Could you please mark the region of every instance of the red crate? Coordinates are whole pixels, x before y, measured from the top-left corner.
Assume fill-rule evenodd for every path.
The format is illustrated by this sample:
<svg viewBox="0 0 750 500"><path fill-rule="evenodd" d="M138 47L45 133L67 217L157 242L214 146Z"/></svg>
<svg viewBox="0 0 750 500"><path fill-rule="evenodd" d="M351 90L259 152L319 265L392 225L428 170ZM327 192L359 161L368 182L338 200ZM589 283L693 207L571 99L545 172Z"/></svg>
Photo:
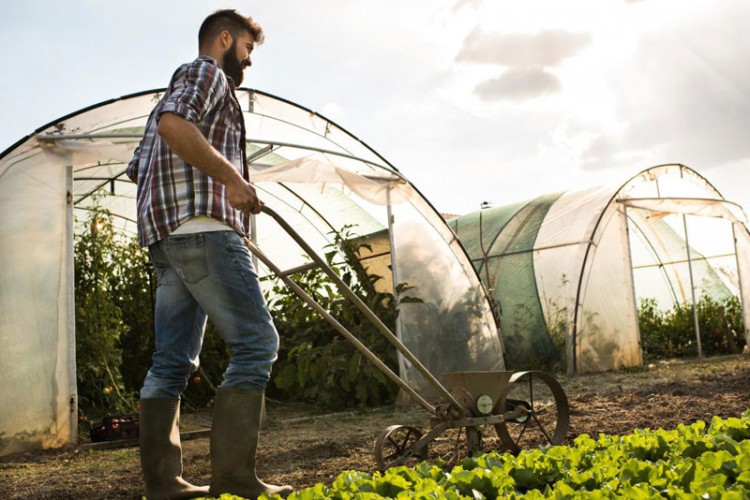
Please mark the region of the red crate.
<svg viewBox="0 0 750 500"><path fill-rule="evenodd" d="M139 432L139 424L137 415L121 415L119 416L109 416L105 417L100 421L90 424L90 433L92 442L99 442L138 438Z"/></svg>

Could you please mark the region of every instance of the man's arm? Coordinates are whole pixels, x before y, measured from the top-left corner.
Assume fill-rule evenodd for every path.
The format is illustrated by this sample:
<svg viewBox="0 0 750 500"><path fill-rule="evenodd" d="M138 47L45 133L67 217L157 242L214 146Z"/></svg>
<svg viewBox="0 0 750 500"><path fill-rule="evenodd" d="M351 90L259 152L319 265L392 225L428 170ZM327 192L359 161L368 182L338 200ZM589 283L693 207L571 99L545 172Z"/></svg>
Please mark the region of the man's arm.
<svg viewBox="0 0 750 500"><path fill-rule="evenodd" d="M245 181L235 167L209 143L197 127L191 122L173 113L165 112L160 117L157 131L172 151L186 162L226 186L228 199L231 206L243 212L256 214L260 212L261 204L252 185Z"/></svg>

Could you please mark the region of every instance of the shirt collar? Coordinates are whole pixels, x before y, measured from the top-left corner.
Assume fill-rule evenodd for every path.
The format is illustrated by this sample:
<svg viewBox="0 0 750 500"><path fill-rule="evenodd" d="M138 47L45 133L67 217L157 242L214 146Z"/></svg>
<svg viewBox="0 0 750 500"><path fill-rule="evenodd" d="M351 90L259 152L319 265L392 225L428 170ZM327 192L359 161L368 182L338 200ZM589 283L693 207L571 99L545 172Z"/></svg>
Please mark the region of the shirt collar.
<svg viewBox="0 0 750 500"><path fill-rule="evenodd" d="M226 74L220 66L217 60L210 56L206 55L201 55L196 59L207 61L216 66L221 70L229 84L231 89L234 90L236 89L236 85L231 77Z"/></svg>

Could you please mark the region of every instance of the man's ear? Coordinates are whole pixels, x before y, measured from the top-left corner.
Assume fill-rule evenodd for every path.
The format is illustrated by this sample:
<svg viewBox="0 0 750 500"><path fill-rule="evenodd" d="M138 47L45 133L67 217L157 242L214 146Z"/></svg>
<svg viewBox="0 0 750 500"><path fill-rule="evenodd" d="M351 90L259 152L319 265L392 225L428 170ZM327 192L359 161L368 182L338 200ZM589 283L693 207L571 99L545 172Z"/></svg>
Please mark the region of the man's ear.
<svg viewBox="0 0 750 500"><path fill-rule="evenodd" d="M225 30L220 33L219 37L219 41L220 45L223 50L227 50L232 44L233 38L230 32Z"/></svg>

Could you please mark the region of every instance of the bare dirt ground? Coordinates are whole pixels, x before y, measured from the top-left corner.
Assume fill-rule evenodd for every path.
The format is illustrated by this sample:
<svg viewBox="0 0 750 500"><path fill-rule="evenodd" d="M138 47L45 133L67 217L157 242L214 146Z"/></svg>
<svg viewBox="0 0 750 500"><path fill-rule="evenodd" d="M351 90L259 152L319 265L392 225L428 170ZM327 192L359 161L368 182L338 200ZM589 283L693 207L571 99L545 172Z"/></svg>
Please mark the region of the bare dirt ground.
<svg viewBox="0 0 750 500"><path fill-rule="evenodd" d="M712 416L735 417L750 408L750 356L732 356L699 361L661 362L650 368L557 378L564 388L570 401L571 415L568 443L583 432L595 436L599 433L624 434L639 428L673 428L682 423L688 424L700 420L710 421ZM376 436L386 427L393 424L413 425L424 430L429 429L428 416L421 408L382 408L361 412L352 412L324 415L309 407L270 403L269 408L269 424L263 431L258 455L260 476L270 482L289 484L301 489L319 482L329 484L344 470L377 471L372 449ZM0 458L0 490L6 498L42 499L87 498L140 498L142 490L137 447L106 450L92 449L84 445L72 450L21 454ZM193 483L207 484L210 476L208 437L183 441L185 477ZM448 459L455 448L455 433L446 432L430 445L429 460ZM183 428L198 430L209 426L210 416L204 413L183 416ZM485 450L500 446L493 428L484 430Z"/></svg>

